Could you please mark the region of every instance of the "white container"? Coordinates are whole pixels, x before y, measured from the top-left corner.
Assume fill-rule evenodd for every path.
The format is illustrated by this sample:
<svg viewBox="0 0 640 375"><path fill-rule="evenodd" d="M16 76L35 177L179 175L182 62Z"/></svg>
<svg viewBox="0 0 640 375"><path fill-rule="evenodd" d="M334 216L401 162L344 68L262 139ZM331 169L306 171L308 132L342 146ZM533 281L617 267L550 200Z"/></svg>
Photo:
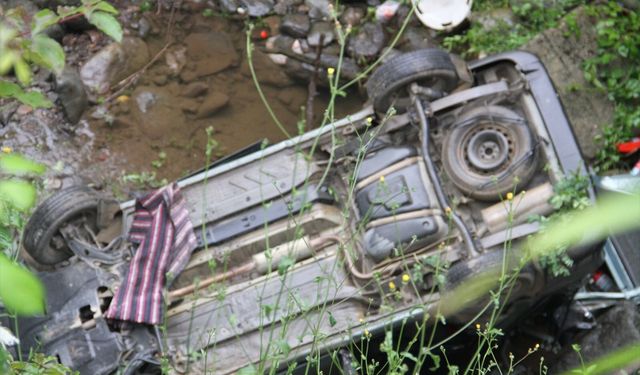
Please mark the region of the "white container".
<svg viewBox="0 0 640 375"><path fill-rule="evenodd" d="M469 16L472 6L473 0L413 0L416 7L416 15L424 25L432 29L448 31L453 29L465 20Z"/></svg>

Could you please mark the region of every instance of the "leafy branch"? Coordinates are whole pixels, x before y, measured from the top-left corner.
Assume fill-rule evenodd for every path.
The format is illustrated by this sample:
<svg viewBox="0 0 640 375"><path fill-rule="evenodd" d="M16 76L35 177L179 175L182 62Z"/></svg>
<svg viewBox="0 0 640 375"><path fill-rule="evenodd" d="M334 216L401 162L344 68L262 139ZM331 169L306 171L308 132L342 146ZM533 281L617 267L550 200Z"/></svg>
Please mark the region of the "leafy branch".
<svg viewBox="0 0 640 375"><path fill-rule="evenodd" d="M46 35L46 30L56 24L62 24L76 18L85 17L88 21L110 37L119 42L122 40L123 30L115 17L119 12L112 5L105 1L99 0L83 0L81 6L75 7L59 7L58 12L48 9L43 9L33 15L28 14L22 7L10 9L4 12L0 6L0 76L13 72L21 85L26 86L30 84L32 80L31 64L38 65L57 74L61 73L65 65L65 54L61 45L55 40ZM53 105L40 93L35 91L25 92L20 86L0 79L0 97L12 98L32 107L49 107Z"/></svg>

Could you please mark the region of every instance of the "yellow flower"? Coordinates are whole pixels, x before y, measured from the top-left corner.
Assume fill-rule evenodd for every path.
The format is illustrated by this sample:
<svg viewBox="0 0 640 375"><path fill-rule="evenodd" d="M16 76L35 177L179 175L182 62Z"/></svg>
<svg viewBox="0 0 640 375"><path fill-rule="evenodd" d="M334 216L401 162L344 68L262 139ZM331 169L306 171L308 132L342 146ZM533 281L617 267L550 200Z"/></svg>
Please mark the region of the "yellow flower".
<svg viewBox="0 0 640 375"><path fill-rule="evenodd" d="M364 319L362 318L360 318L359 321L359 323L362 323L360 324L364 323Z"/></svg>
<svg viewBox="0 0 640 375"><path fill-rule="evenodd" d="M379 179L380 183L385 183L385 176L383 175L381 175Z"/></svg>
<svg viewBox="0 0 640 375"><path fill-rule="evenodd" d="M538 350L540 348L540 344L538 343L537 342L534 348L534 350Z"/></svg>
<svg viewBox="0 0 640 375"><path fill-rule="evenodd" d="M333 76L335 72L335 69L333 67L329 67L328 69L327 67L327 73L329 76Z"/></svg>
<svg viewBox="0 0 640 375"><path fill-rule="evenodd" d="M11 147L7 146L3 146L1 150L3 151L1 152L8 154L14 151L13 150Z"/></svg>
<svg viewBox="0 0 640 375"><path fill-rule="evenodd" d="M481 328L481 326L478 322L475 326L477 330L480 330Z"/></svg>
<svg viewBox="0 0 640 375"><path fill-rule="evenodd" d="M445 213L448 215L450 215L452 213L452 209L450 207L446 207L445 209Z"/></svg>
<svg viewBox="0 0 640 375"><path fill-rule="evenodd" d="M402 282L406 284L411 280L410 275L406 274L403 274L402 277Z"/></svg>
<svg viewBox="0 0 640 375"><path fill-rule="evenodd" d="M396 286L394 282L392 281L390 281L388 285L390 290L392 290L392 291L396 289Z"/></svg>
<svg viewBox="0 0 640 375"><path fill-rule="evenodd" d="M371 337L371 333L366 329L365 328L364 332L363 332L365 337L367 338Z"/></svg>
<svg viewBox="0 0 640 375"><path fill-rule="evenodd" d="M513 200L514 194L512 192L508 192L506 195L506 199L509 201Z"/></svg>
<svg viewBox="0 0 640 375"><path fill-rule="evenodd" d="M368 126L372 125L373 119L372 117L367 117L366 120L366 125Z"/></svg>

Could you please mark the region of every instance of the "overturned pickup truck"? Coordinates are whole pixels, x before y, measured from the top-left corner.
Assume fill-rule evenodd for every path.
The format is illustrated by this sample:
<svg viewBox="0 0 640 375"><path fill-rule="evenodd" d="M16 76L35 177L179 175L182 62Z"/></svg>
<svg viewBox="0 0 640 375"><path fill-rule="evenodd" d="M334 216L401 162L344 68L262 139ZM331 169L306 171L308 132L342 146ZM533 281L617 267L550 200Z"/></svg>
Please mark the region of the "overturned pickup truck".
<svg viewBox="0 0 640 375"><path fill-rule="evenodd" d="M289 140L226 160L178 183L186 201L197 244L183 271L172 279L163 293L163 319L159 325L118 322L104 317L135 256L135 247L127 239L134 220L135 202L116 203L83 186L58 191L41 204L25 230L24 247L37 266L48 293L47 316L19 321L23 352L35 347L83 374L138 373L199 373L230 374L246 369L287 373L354 373L353 360L360 361L363 340L404 325L408 330L436 315L441 295L482 271L502 263L506 252L516 254L523 239L541 229L529 216L552 214L553 186L567 174L585 169L581 155L546 70L535 56L521 52L507 53L468 63L435 48L398 55L379 67L366 83L371 105L348 117ZM571 276L556 277L536 263L523 267L500 311L499 323L507 326L552 298L578 288L586 275L602 264L599 244L567 250L573 261ZM484 317L482 302L445 317L449 326ZM514 201L512 209L506 209L506 201Z"/></svg>

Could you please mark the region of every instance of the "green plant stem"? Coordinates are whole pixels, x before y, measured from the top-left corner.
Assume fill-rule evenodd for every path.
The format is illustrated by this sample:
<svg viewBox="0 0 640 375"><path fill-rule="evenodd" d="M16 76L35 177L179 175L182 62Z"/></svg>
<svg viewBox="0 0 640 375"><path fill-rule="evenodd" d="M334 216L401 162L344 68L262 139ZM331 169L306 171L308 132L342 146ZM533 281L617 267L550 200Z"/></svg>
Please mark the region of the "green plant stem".
<svg viewBox="0 0 640 375"><path fill-rule="evenodd" d="M253 45L251 41L251 33L253 29L253 24L249 24L249 26L246 32L246 43L247 61L254 85L262 101L270 116L274 122L280 130L287 138L291 138L291 136L277 117L274 112L264 94L262 90L261 86L259 82L254 68L252 59L253 53Z"/></svg>

